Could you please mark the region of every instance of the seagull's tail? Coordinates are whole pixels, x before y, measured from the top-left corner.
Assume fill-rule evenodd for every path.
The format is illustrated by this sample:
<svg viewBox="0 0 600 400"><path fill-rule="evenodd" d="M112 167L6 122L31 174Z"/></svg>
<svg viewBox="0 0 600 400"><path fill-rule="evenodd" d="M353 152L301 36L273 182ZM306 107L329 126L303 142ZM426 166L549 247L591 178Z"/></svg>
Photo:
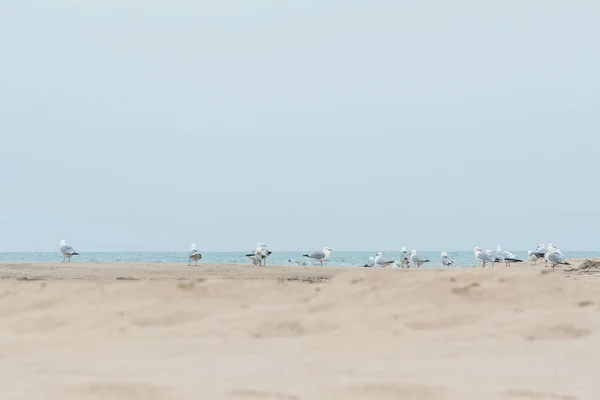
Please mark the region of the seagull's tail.
<svg viewBox="0 0 600 400"><path fill-rule="evenodd" d="M311 257L309 255L305 254L304 253L303 257Z"/></svg>
<svg viewBox="0 0 600 400"><path fill-rule="evenodd" d="M246 254L246 257L252 257L256 255L253 253L249 253L251 254Z"/></svg>
<svg viewBox="0 0 600 400"><path fill-rule="evenodd" d="M79 255L79 253L75 252L73 253L71 254L73 255Z"/></svg>
<svg viewBox="0 0 600 400"><path fill-rule="evenodd" d="M523 260L510 258L506 258L505 260L509 262L515 262L513 263L523 262Z"/></svg>
<svg viewBox="0 0 600 400"><path fill-rule="evenodd" d="M561 264L566 265L570 265L568 266L572 265L566 261Z"/></svg>

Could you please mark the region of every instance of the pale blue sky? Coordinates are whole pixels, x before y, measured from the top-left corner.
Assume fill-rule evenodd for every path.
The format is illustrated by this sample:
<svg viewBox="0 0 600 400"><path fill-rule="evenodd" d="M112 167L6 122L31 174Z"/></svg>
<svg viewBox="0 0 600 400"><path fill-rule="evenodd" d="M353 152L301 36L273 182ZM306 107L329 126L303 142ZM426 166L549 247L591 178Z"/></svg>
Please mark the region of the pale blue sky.
<svg viewBox="0 0 600 400"><path fill-rule="evenodd" d="M401 248L467 250L477 246L526 249L551 240L563 249L600 249L600 187L597 182L600 102L600 3L593 1L292 1L49 1L19 0L0 4L0 179L0 251L55 251L63 238L79 251L186 250L193 241L202 250L250 250L258 240L275 249L393 250Z"/></svg>

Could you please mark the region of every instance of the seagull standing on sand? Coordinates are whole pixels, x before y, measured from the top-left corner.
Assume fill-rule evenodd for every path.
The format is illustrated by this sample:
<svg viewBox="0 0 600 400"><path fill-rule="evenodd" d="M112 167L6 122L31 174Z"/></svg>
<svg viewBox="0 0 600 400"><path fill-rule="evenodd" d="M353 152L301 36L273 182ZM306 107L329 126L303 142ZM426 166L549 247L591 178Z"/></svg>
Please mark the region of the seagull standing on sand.
<svg viewBox="0 0 600 400"><path fill-rule="evenodd" d="M546 255L546 260L551 263L553 269L558 265L565 265L570 266L571 264L567 262L563 253L551 243L548 245Z"/></svg>
<svg viewBox="0 0 600 400"><path fill-rule="evenodd" d="M492 267L493 266L496 258L487 253L482 251L480 247L475 247L474 250L475 257L478 261L483 263L483 267L485 267L486 263L492 263Z"/></svg>
<svg viewBox="0 0 600 400"><path fill-rule="evenodd" d="M410 253L410 263L415 264L419 267L423 264L431 261L429 260L424 257L417 254L416 250L412 249Z"/></svg>
<svg viewBox="0 0 600 400"><path fill-rule="evenodd" d="M73 248L71 246L67 245L65 240L61 240L60 243L59 253L63 256L63 261L64 263L66 259L68 259L70 263L72 256L79 255L79 253L75 252Z"/></svg>
<svg viewBox="0 0 600 400"><path fill-rule="evenodd" d="M332 250L328 247L324 247L322 251L319 251L308 254L303 255L303 257L306 257L314 259L320 262L322 267L323 266L323 262L328 260L330 258Z"/></svg>
<svg viewBox="0 0 600 400"><path fill-rule="evenodd" d="M191 265L191 262L194 261L197 263L194 265L198 265L198 262L202 257L201 253L196 249L196 245L195 244L191 244L191 247L189 253L189 260L188 265Z"/></svg>
<svg viewBox="0 0 600 400"><path fill-rule="evenodd" d="M383 256L381 252L378 252L374 260L376 266L381 266L385 267L394 263L394 261L388 261L383 259Z"/></svg>
<svg viewBox="0 0 600 400"><path fill-rule="evenodd" d="M528 258L530 262L531 267L532 266L538 262L539 258L536 254L537 253L533 253L530 249L527 254L528 254Z"/></svg>
<svg viewBox="0 0 600 400"><path fill-rule="evenodd" d="M410 255L408 252L406 247L402 247L401 250L401 258L402 268L407 267L408 269L410 260Z"/></svg>
<svg viewBox="0 0 600 400"><path fill-rule="evenodd" d="M537 246L535 252L532 253L539 259L542 258L546 259L545 260L545 265L547 268L548 263L548 259L547 261L546 256L547 251L546 246L543 244L541 244Z"/></svg>
<svg viewBox="0 0 600 400"><path fill-rule="evenodd" d="M492 267L494 267L494 264L501 261L497 256L488 249L488 250L485 251L485 255L486 253L492 260Z"/></svg>
<svg viewBox="0 0 600 400"><path fill-rule="evenodd" d="M523 262L523 260L518 259L515 254L514 254L509 251L504 251L502 252L505 262L506 266L510 267L511 263L516 263Z"/></svg>
<svg viewBox="0 0 600 400"><path fill-rule="evenodd" d="M245 255L252 261L254 265L266 265L266 259L273 253L266 248L268 247L264 244L259 242L253 252Z"/></svg>
<svg viewBox="0 0 600 400"><path fill-rule="evenodd" d="M447 253L446 252L442 252L441 255L441 261L443 266L448 267L449 267L455 264L449 257Z"/></svg>
<svg viewBox="0 0 600 400"><path fill-rule="evenodd" d="M495 257L496 257L496 262L503 263L501 262L505 262L505 258L502 250L500 245L498 245L495 253L491 254Z"/></svg>
<svg viewBox="0 0 600 400"><path fill-rule="evenodd" d="M365 265L362 266L370 268L375 266L375 261L374 257L371 256Z"/></svg>

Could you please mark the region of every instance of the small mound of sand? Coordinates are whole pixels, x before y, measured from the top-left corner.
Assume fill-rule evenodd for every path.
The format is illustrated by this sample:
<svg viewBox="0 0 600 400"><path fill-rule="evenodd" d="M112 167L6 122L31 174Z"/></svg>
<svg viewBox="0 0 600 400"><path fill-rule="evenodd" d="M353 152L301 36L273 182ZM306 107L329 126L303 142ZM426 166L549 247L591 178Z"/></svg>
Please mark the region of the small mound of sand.
<svg viewBox="0 0 600 400"><path fill-rule="evenodd" d="M581 264L578 269L581 271L600 271L600 261L586 259L586 261Z"/></svg>

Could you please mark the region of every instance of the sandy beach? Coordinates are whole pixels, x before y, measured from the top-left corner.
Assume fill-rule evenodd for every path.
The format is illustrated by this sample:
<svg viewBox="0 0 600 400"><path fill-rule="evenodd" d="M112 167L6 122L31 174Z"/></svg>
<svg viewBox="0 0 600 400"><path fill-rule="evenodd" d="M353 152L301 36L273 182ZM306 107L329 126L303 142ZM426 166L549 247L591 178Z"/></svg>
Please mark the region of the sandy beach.
<svg viewBox="0 0 600 400"><path fill-rule="evenodd" d="M0 348L0 379L3 399L490 399L596 399L600 390L596 376L600 347L600 276L537 267L517 267L390 270L332 267L259 267L234 265L130 264L59 263L0 264L0 314L3 344Z"/></svg>

